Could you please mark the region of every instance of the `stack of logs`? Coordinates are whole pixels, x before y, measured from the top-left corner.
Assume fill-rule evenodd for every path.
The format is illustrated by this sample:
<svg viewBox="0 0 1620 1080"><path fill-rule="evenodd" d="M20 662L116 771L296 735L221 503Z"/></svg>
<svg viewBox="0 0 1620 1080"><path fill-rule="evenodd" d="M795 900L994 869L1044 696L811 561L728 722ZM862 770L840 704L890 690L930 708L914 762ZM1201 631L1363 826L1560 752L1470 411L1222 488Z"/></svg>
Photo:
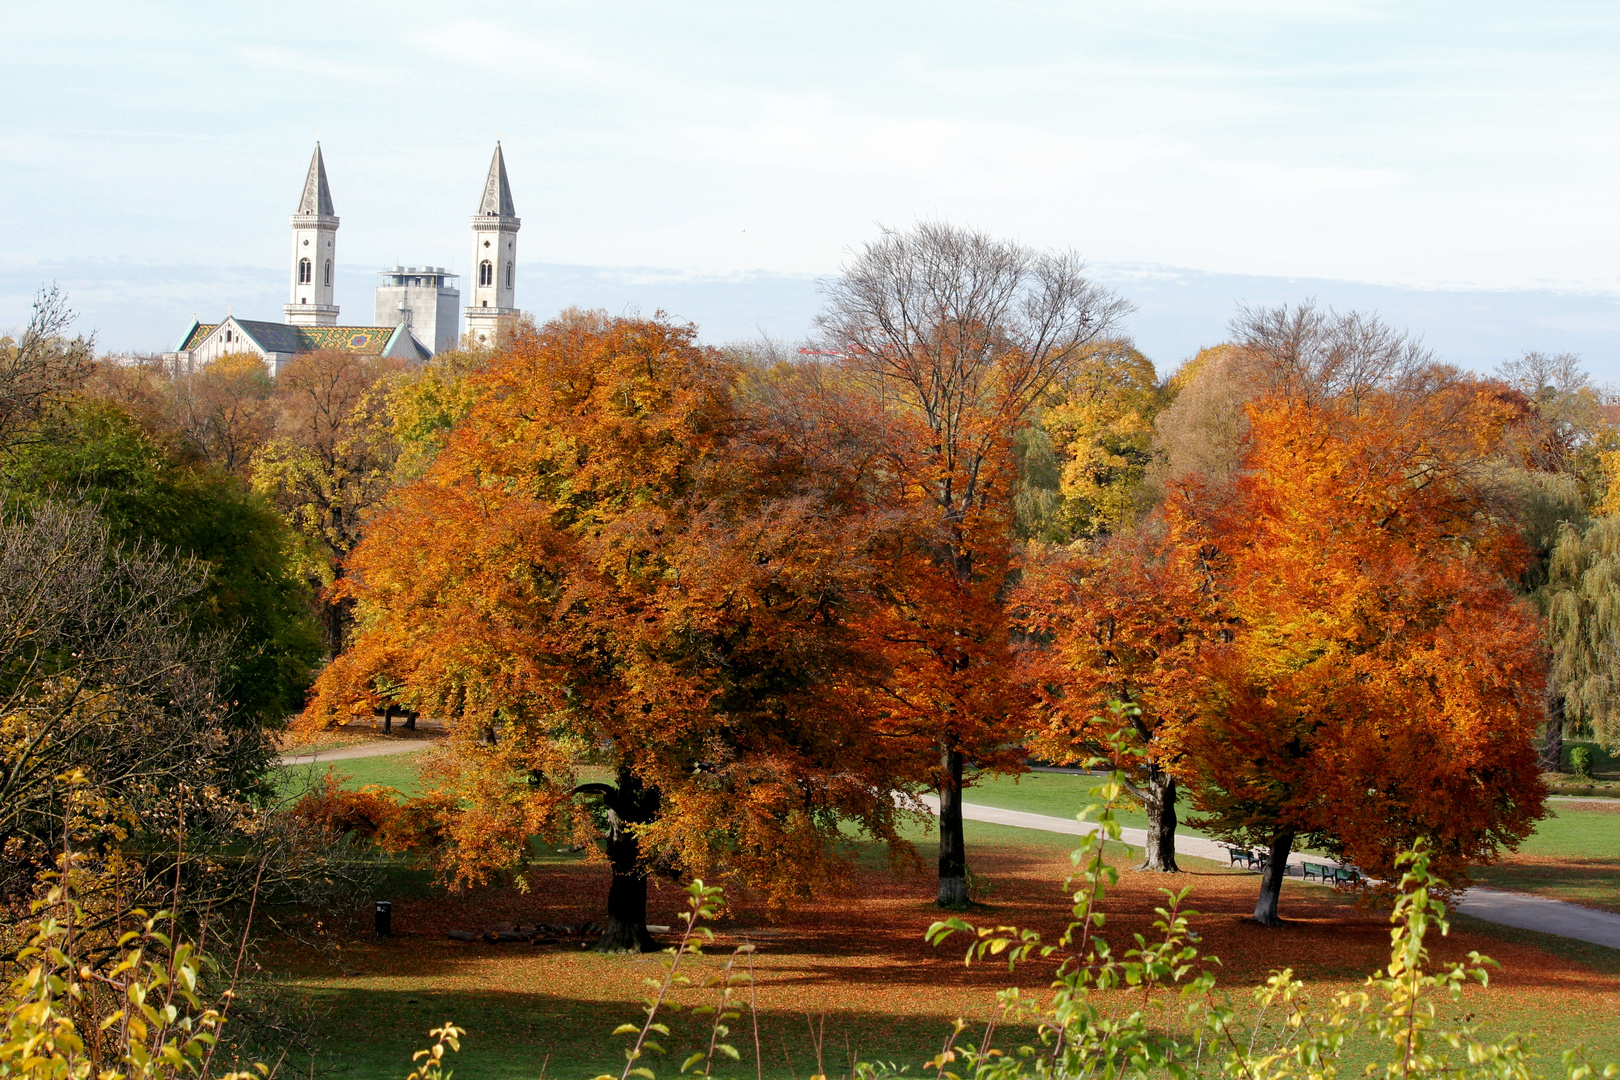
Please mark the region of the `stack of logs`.
<svg viewBox="0 0 1620 1080"><path fill-rule="evenodd" d="M588 922L581 924L524 924L501 924L489 927L480 932L454 930L448 931L448 937L453 940L470 942L481 941L494 944L519 943L538 945L557 944L561 938L584 938L598 936L604 928L595 922Z"/></svg>

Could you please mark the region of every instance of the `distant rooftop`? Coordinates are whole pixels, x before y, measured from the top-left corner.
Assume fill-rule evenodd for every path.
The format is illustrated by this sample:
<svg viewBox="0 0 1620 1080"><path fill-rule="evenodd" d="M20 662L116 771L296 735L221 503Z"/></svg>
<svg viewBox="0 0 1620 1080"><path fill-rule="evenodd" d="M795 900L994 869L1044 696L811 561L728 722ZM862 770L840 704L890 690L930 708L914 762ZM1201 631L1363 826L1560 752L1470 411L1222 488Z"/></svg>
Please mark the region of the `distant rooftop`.
<svg viewBox="0 0 1620 1080"><path fill-rule="evenodd" d="M377 272L379 277L386 279L384 284L403 285L436 285L455 279L459 276L443 267L431 266L403 266L397 265L390 269Z"/></svg>

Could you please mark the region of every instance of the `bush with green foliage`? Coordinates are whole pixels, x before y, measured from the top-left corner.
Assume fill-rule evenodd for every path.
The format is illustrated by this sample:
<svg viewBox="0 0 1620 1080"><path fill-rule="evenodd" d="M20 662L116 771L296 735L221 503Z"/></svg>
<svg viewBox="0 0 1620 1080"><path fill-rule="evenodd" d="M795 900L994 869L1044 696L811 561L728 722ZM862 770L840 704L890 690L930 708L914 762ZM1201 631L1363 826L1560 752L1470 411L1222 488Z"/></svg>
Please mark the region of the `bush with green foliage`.
<svg viewBox="0 0 1620 1080"><path fill-rule="evenodd" d="M1571 749L1569 756L1571 770L1578 778L1591 780L1594 775L1594 757L1591 749L1584 746L1576 746Z"/></svg>
<svg viewBox="0 0 1620 1080"><path fill-rule="evenodd" d="M211 466L188 461L175 444L151 433L119 405L83 397L66 399L37 425L33 438L0 464L0 484L12 509L55 500L84 501L95 505L117 544L158 546L178 556L195 558L207 570L207 580L189 612L199 633L224 633L233 639L223 679L222 696L239 722L277 723L299 706L321 652L320 631L312 616L308 588L290 568L289 553L295 542L283 518L238 480Z"/></svg>
<svg viewBox="0 0 1620 1080"><path fill-rule="evenodd" d="M218 966L192 943L173 938L161 928L172 922L170 912L129 912L141 928L120 935L116 963L95 967L85 961L82 936L74 933L84 914L60 884L34 908L40 917L31 942L15 956L23 972L11 980L0 1003L0 1077L40 1080L264 1080L278 1071L262 1063L215 1062L234 994L229 986L210 1002L204 989L218 972ZM416 1066L408 1080L451 1080L444 1068L446 1050L457 1051L462 1030L448 1024L431 1032L437 1042L412 1056Z"/></svg>

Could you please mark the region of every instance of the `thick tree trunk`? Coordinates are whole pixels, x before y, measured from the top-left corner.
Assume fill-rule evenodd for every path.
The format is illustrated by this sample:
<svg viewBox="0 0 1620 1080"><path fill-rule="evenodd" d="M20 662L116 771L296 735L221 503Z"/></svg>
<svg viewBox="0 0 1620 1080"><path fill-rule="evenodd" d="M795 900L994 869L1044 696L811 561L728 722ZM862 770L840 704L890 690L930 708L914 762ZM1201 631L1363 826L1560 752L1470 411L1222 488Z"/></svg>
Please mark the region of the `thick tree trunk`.
<svg viewBox="0 0 1620 1080"><path fill-rule="evenodd" d="M660 801L658 790L646 788L630 769L620 766L616 786L596 783L578 786L576 793L600 794L609 816L609 828L604 841L612 872L607 902L608 925L592 948L601 952L656 951L658 946L647 930L647 875L634 826L651 822L657 817Z"/></svg>
<svg viewBox="0 0 1620 1080"><path fill-rule="evenodd" d="M1296 833L1294 829L1286 829L1275 837L1270 847L1269 860L1261 879L1261 889L1254 913L1254 920L1266 926L1281 926L1282 922L1278 915L1278 907L1282 883L1286 874L1288 859Z"/></svg>
<svg viewBox="0 0 1620 1080"><path fill-rule="evenodd" d="M1179 872L1175 850L1177 785L1175 779L1150 762L1144 802L1147 819L1147 833L1143 865L1137 868L1141 871Z"/></svg>
<svg viewBox="0 0 1620 1080"><path fill-rule="evenodd" d="M963 830L962 801L964 759L961 751L945 750L942 761L944 776L940 789L938 885L937 906L949 909L961 909L968 906L964 834Z"/></svg>
<svg viewBox="0 0 1620 1080"><path fill-rule="evenodd" d="M625 846L637 850L624 861L610 849L610 858L613 864L613 874L607 899L607 926L593 947L596 952L655 952L658 947L647 929L647 875L638 869L639 846L632 842Z"/></svg>
<svg viewBox="0 0 1620 1080"><path fill-rule="evenodd" d="M1564 695L1549 690L1547 698L1547 716L1540 752L1539 766L1543 772L1563 772L1562 754L1565 711Z"/></svg>

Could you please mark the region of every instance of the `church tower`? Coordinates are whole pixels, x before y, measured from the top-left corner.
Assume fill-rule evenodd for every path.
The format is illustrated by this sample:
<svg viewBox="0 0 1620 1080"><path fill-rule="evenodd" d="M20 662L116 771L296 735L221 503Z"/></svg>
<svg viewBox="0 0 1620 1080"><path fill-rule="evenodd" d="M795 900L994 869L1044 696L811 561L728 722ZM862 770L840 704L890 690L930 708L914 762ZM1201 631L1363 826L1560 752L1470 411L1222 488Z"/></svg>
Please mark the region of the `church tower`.
<svg viewBox="0 0 1620 1080"><path fill-rule="evenodd" d="M469 307L465 309L468 333L476 344L493 345L500 322L520 314L514 303L515 261L515 237L522 223L516 215L501 148L497 143L477 212L472 219L475 247L471 267L472 287Z"/></svg>
<svg viewBox="0 0 1620 1080"><path fill-rule="evenodd" d="M336 324L339 308L334 302L335 234L339 226L339 219L335 214L320 147L317 141L297 210L291 219L294 234L290 301L284 308L286 323L304 326L331 326Z"/></svg>

